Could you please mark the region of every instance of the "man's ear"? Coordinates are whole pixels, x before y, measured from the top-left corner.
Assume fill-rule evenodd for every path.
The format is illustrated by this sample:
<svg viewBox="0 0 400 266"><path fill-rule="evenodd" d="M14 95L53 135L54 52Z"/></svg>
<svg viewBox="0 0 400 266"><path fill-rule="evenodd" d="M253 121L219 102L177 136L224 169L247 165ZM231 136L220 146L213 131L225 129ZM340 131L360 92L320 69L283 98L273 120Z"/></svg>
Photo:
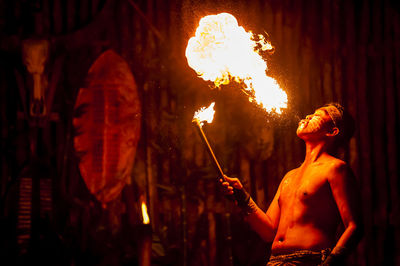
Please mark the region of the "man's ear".
<svg viewBox="0 0 400 266"><path fill-rule="evenodd" d="M326 133L326 136L330 136L331 137L335 136L339 134L339 129L337 127L333 127L330 132Z"/></svg>

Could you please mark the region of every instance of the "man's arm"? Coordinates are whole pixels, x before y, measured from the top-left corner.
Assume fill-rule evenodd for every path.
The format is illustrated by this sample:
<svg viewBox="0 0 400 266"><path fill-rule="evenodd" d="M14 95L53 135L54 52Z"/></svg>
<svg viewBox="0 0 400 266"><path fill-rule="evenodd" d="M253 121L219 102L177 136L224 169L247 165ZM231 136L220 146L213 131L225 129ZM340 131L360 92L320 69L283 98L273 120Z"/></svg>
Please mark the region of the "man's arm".
<svg viewBox="0 0 400 266"><path fill-rule="evenodd" d="M246 206L242 208L246 214L246 220L250 225L253 230L258 233L263 240L267 242L272 242L275 236L279 221L280 214L280 210L278 202L279 197L280 193L280 185L278 190L268 209L266 213L259 208L254 201L250 198ZM243 186L237 178L233 178L225 177L227 182L222 182L222 184L225 188L228 194L234 194L233 188L240 190L244 190Z"/></svg>
<svg viewBox="0 0 400 266"><path fill-rule="evenodd" d="M331 253L331 257L327 259L327 265L335 265L347 255L348 251L356 247L362 236L363 231L361 209L359 193L356 180L350 168L343 162L335 163L332 175L328 179L332 192L334 198L338 208L345 229Z"/></svg>
<svg viewBox="0 0 400 266"><path fill-rule="evenodd" d="M246 217L246 221L249 223L253 230L257 232L264 241L268 243L273 241L274 237L275 237L279 222L280 214L280 209L278 201L280 193L280 185L279 187L267 211L267 212L262 211L254 202L251 198L249 204L254 204L256 208L254 212L249 213Z"/></svg>

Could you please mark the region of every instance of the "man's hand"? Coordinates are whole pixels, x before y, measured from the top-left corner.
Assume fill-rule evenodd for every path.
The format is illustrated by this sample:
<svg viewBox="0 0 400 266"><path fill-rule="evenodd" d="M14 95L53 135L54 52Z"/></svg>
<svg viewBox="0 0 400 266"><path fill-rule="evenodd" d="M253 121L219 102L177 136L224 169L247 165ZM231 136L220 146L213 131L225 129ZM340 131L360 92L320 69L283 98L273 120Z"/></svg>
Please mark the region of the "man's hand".
<svg viewBox="0 0 400 266"><path fill-rule="evenodd" d="M343 247L335 247L333 251L332 252L321 265L324 266L336 266L344 265L345 263L345 258L348 253L348 252L347 248Z"/></svg>
<svg viewBox="0 0 400 266"><path fill-rule="evenodd" d="M220 183L225 195L229 196L237 202L237 206L241 208L241 212L245 217L245 219L256 232L267 242L272 242L276 233L276 229L278 225L280 210L277 201L279 197L279 193L276 194L272 203L267 213L266 213L259 208L250 196L245 190L242 184L238 178L232 178L224 175L224 180L220 178Z"/></svg>
<svg viewBox="0 0 400 266"><path fill-rule="evenodd" d="M231 178L224 175L225 182L223 179L220 179L221 184L224 190L224 194L230 196L228 195L232 195L238 206L242 208L243 210L247 210L249 208L250 196L244 188L238 178Z"/></svg>
<svg viewBox="0 0 400 266"><path fill-rule="evenodd" d="M225 181L222 178L219 180L223 188L224 194L227 195L233 195L234 193L234 189L238 190L243 189L243 186L238 178L232 178L225 175L224 176Z"/></svg>

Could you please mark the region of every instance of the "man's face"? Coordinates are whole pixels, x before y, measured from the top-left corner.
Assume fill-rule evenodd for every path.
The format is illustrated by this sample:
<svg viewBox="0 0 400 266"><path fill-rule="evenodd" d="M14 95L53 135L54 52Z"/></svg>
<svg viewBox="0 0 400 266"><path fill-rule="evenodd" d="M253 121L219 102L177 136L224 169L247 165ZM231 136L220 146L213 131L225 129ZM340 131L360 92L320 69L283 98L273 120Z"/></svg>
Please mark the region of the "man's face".
<svg viewBox="0 0 400 266"><path fill-rule="evenodd" d="M323 107L316 110L314 114L308 115L298 123L297 134L302 139L314 136L316 137L324 135L331 130L334 125L332 120L325 108Z"/></svg>

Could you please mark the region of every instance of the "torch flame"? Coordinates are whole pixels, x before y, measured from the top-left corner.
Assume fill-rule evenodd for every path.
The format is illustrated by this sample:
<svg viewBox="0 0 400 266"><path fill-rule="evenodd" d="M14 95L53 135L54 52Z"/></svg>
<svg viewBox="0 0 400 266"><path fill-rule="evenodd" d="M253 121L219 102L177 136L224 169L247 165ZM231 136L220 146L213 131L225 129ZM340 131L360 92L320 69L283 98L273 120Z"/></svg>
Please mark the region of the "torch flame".
<svg viewBox="0 0 400 266"><path fill-rule="evenodd" d="M264 108L267 112L274 111L281 113L281 109L286 108L287 102L287 94L281 89L276 80L266 75L267 65L266 63L258 52L259 48L264 51L273 49L272 45L260 34L257 42L251 32L246 32L244 28L239 26L235 17L227 13L222 13L217 15L211 15L203 17L200 21L194 37L190 38L186 50L186 55L189 66L195 70L200 77L207 81L212 81L218 87L222 84L228 84L232 79L237 82L243 82L246 90L250 96L250 101L254 101Z"/></svg>
<svg viewBox="0 0 400 266"><path fill-rule="evenodd" d="M207 123L212 123L215 111L214 108L215 102L212 102L209 107L203 107L199 110L195 112L193 119L193 120L197 120L200 124L202 126L204 125L204 121L207 121Z"/></svg>
<svg viewBox="0 0 400 266"><path fill-rule="evenodd" d="M142 201L141 208L142 212L143 224L148 224L150 223L150 219L148 215L147 208L146 204L143 202Z"/></svg>

